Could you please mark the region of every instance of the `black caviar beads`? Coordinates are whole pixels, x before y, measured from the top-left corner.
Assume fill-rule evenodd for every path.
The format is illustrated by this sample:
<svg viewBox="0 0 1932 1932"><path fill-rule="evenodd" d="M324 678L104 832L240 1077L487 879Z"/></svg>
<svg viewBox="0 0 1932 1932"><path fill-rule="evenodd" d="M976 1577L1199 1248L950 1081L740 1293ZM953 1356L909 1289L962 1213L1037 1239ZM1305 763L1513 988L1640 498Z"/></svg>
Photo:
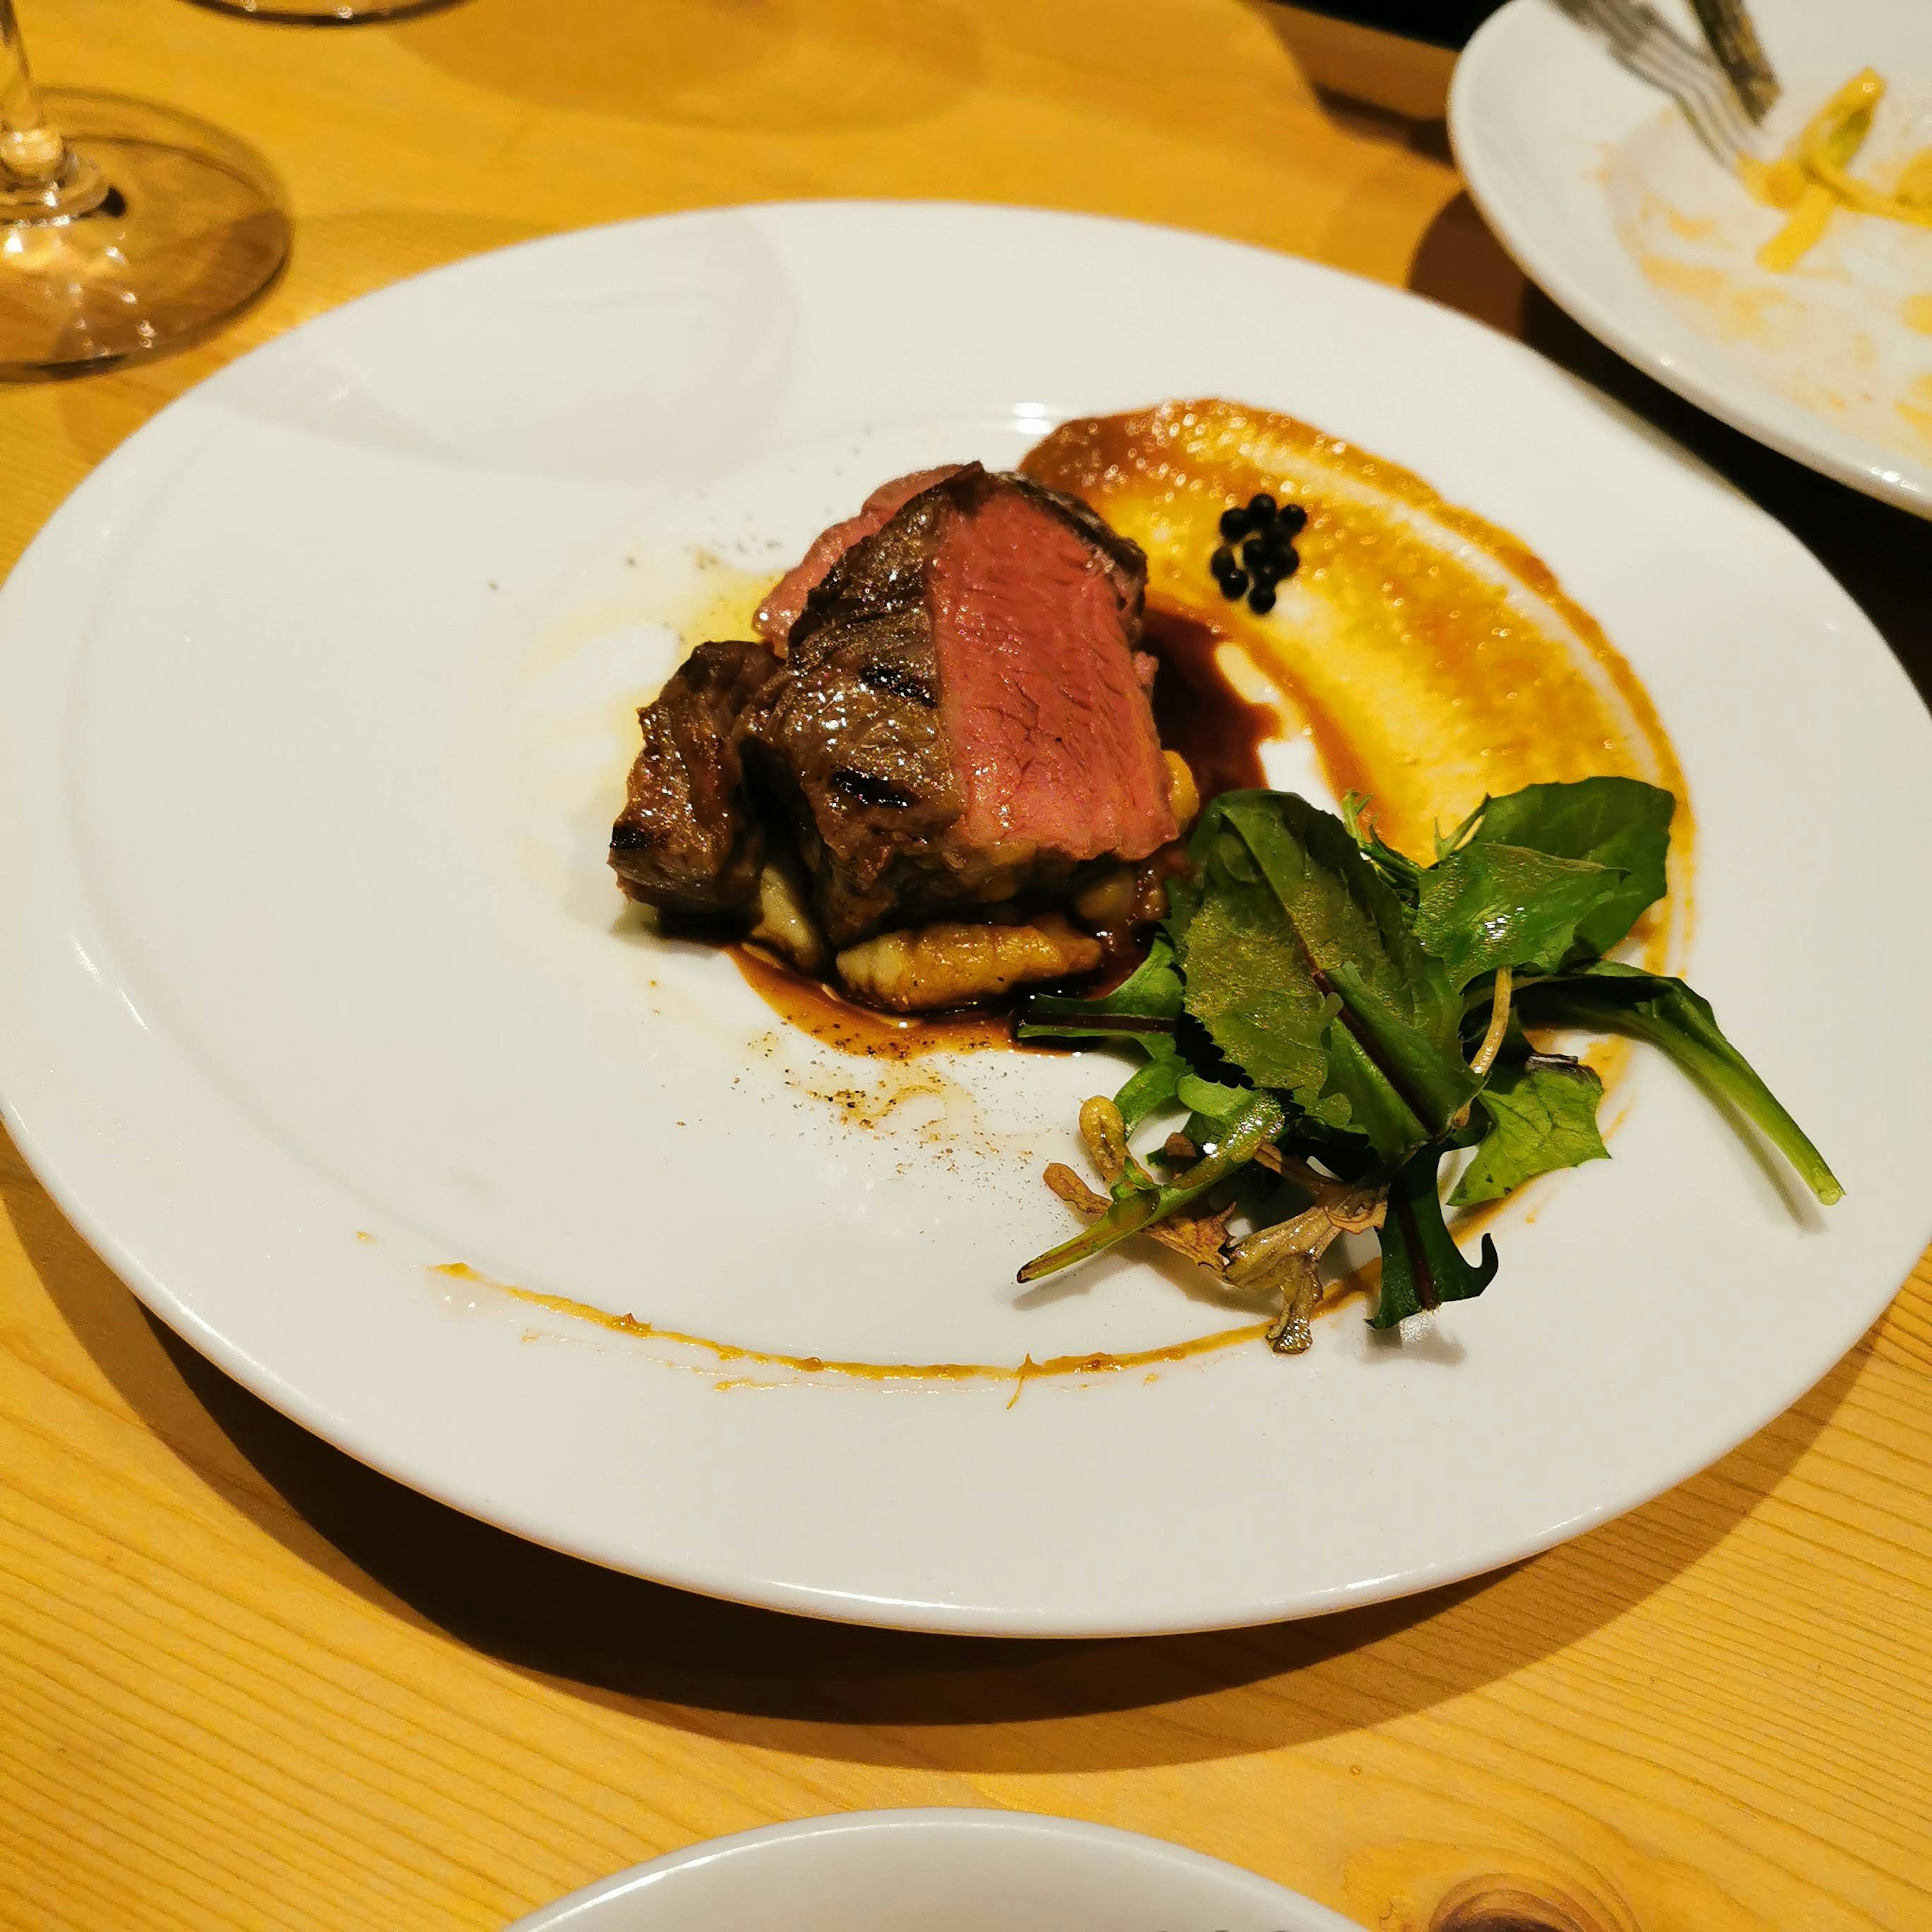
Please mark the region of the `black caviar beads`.
<svg viewBox="0 0 1932 1932"><path fill-rule="evenodd" d="M1306 525L1308 514L1300 505L1291 502L1279 507L1272 495L1259 492L1244 508L1230 508L1221 515L1218 529L1225 542L1212 553L1208 567L1224 597L1232 602L1245 596L1251 611L1265 615L1276 603L1276 584L1294 574L1300 562L1292 542ZM1232 546L1240 544L1238 556Z"/></svg>

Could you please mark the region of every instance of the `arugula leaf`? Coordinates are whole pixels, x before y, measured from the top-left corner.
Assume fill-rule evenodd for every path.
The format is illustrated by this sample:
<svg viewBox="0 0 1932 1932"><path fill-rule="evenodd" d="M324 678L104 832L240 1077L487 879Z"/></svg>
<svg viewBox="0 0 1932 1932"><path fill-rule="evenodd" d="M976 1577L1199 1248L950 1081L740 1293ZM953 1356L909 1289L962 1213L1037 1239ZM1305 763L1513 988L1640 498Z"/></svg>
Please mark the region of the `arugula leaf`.
<svg viewBox="0 0 1932 1932"><path fill-rule="evenodd" d="M1501 1198L1538 1175L1609 1156L1597 1126L1597 1111L1604 1090L1595 1071L1576 1060L1556 1056L1531 1055L1500 1060L1475 1106L1488 1120L1490 1127L1449 1198L1451 1206L1468 1206Z"/></svg>
<svg viewBox="0 0 1932 1932"><path fill-rule="evenodd" d="M1480 1264L1472 1264L1462 1255L1448 1231L1438 1192L1438 1170L1445 1149L1436 1144L1419 1150L1398 1171L1390 1186L1380 1238L1382 1268L1377 1306L1370 1325L1380 1330L1394 1327L1406 1318L1449 1301L1477 1297L1493 1281L1499 1265L1492 1238L1486 1233L1481 1237Z"/></svg>
<svg viewBox="0 0 1932 1932"><path fill-rule="evenodd" d="M1650 974L1609 961L1599 961L1579 972L1532 984L1523 990L1520 1004L1527 1022L1624 1033L1662 1048L1710 1092L1738 1108L1781 1151L1822 1204L1830 1204L1842 1198L1844 1190L1820 1153L1718 1026L1711 1006L1681 980Z"/></svg>
<svg viewBox="0 0 1932 1932"><path fill-rule="evenodd" d="M1222 1139L1214 1150L1163 1185L1142 1176L1138 1185L1116 1185L1112 1206L1074 1238L1031 1261L1018 1271L1018 1281L1027 1283L1092 1258L1185 1207L1251 1160L1261 1145L1274 1139L1285 1124L1281 1105L1270 1094L1256 1092L1226 1121ZM1138 1174L1134 1162L1129 1162L1129 1177Z"/></svg>
<svg viewBox="0 0 1932 1932"><path fill-rule="evenodd" d="M1183 1073L1177 1084L1177 1098L1195 1114L1218 1122L1228 1119L1245 1105L1252 1090L1213 1082L1191 1073Z"/></svg>
<svg viewBox="0 0 1932 1932"><path fill-rule="evenodd" d="M1625 894L1626 874L1591 862L1562 858L1522 846L1477 840L1421 873L1414 929L1418 939L1444 964L1456 988L1499 967L1532 967L1548 973L1560 965L1576 944L1580 923Z"/></svg>
<svg viewBox="0 0 1932 1932"><path fill-rule="evenodd" d="M1461 849L1464 853L1485 844L1514 845L1559 859L1588 862L1624 874L1621 888L1606 895L1577 922L1579 946L1590 955L1602 956L1624 938L1638 916L1666 893L1670 826L1677 803L1672 793L1631 778L1601 776L1572 783L1538 784L1486 801Z"/></svg>
<svg viewBox="0 0 1932 1932"><path fill-rule="evenodd" d="M1346 1124L1366 1134L1378 1154L1392 1159L1442 1131L1477 1089L1457 1046L1461 1004L1442 966L1414 939L1396 894L1364 858L1340 820L1292 794L1247 792L1223 794L1204 816L1190 847L1199 896L1179 944L1188 1012L1202 1024L1224 1056L1258 1084L1288 1090L1297 1105L1334 1125L1342 1124L1336 1100L1347 1102Z"/></svg>
<svg viewBox="0 0 1932 1932"><path fill-rule="evenodd" d="M1186 1063L1169 1039L1156 1036L1136 1040L1154 1054L1149 1063L1136 1071L1114 1096L1114 1103L1122 1115L1125 1132L1132 1134L1149 1115L1177 1100L1180 1083L1189 1076Z"/></svg>
<svg viewBox="0 0 1932 1932"><path fill-rule="evenodd" d="M1368 814L1371 800L1367 795L1352 791L1343 796L1342 811L1345 826L1363 855L1408 906L1415 905L1424 867L1383 841Z"/></svg>
<svg viewBox="0 0 1932 1932"><path fill-rule="evenodd" d="M1328 1060L1323 1042L1340 998L1316 986L1310 973L1306 953L1244 842L1224 820L1225 800L1208 808L1190 844L1190 855L1196 886L1194 906L1175 940L1186 976L1185 1006L1226 1058L1259 1084L1315 1098L1327 1080Z"/></svg>

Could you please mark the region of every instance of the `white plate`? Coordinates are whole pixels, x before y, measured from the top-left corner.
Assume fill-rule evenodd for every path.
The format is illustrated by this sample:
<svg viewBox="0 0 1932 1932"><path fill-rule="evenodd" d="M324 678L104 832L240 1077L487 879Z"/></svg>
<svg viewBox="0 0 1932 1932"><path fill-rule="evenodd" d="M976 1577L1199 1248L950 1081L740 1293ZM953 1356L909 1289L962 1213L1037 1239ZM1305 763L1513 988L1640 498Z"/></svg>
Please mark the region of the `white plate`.
<svg viewBox="0 0 1932 1932"><path fill-rule="evenodd" d="M859 1621L988 1632L1144 1632L1263 1621L1395 1595L1508 1562L1630 1506L1717 1457L1801 1394L1883 1308L1927 1237L1932 1030L1916 1024L1932 934L1922 838L1932 815L1932 730L1901 674L1848 598L1775 524L1518 345L1427 304L1304 263L1189 235L1040 213L944 206L802 205L695 214L547 240L428 275L298 329L182 399L120 448L58 513L0 596L0 1091L24 1151L76 1222L157 1312L241 1381L336 1444L438 1498L561 1549L696 1590ZM1003 1363L1162 1346L1228 1327L1227 1309L1146 1261L1117 1258L1044 1295L1014 1289L1014 1265L1066 1232L1040 1168L1071 1157L1078 1100L1122 1077L1114 1062L995 1054L880 1070L788 1034L710 947L650 942L620 917L602 850L634 729L626 710L676 656L662 624L695 543L769 573L879 478L950 455L1010 463L1060 416L1214 392L1294 412L1402 463L1529 542L1631 658L1676 737L1701 830L1693 977L1835 1163L1851 1196L1822 1219L1662 1064L1637 1066L1613 1160L1562 1178L1499 1226L1502 1276L1414 1346L1377 1345L1350 1312L1294 1360L1243 1346L1143 1376L881 1383L769 1369L602 1328L432 1270L442 1265L764 1350L884 1363Z"/></svg>
<svg viewBox="0 0 1932 1932"><path fill-rule="evenodd" d="M1550 0L1513 0L1486 22L1460 57L1451 91L1450 119L1456 158L1473 199L1522 268L1580 322L1655 379L1737 428L1817 470L1922 514L1932 517L1932 333L1906 320L1905 303L1932 295L1932 230L1857 215L1834 214L1824 242L1790 274L1772 274L1756 266L1754 250L1780 224L1697 144L1675 105L1622 68ZM1878 68L1892 89L1858 166L1864 172L1932 142L1932 8L1917 0L1754 0L1752 11L1785 93L1766 130L1769 152L1864 64Z"/></svg>
<svg viewBox="0 0 1932 1932"><path fill-rule="evenodd" d="M992 1810L935 1808L862 1813L797 1821L706 1842L621 1872L519 1921L508 1932L698 1932L782 1924L792 1932L1358 1932L1353 1922L1251 1873L1157 1839L1063 1818Z"/></svg>

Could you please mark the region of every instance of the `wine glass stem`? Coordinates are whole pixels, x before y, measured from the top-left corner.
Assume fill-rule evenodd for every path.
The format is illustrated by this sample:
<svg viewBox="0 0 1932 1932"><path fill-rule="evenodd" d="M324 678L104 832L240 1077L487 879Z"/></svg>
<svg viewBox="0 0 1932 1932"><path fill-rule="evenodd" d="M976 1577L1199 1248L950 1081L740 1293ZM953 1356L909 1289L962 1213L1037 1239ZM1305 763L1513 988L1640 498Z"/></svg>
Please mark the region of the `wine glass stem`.
<svg viewBox="0 0 1932 1932"><path fill-rule="evenodd" d="M32 80L12 0L0 0L0 170L20 183L51 184L59 177L65 153L65 144L58 132L48 125L38 90Z"/></svg>
<svg viewBox="0 0 1932 1932"><path fill-rule="evenodd" d="M50 124L32 76L11 0L0 0L0 222L65 221L100 206L110 190L98 169L70 147L57 129Z"/></svg>

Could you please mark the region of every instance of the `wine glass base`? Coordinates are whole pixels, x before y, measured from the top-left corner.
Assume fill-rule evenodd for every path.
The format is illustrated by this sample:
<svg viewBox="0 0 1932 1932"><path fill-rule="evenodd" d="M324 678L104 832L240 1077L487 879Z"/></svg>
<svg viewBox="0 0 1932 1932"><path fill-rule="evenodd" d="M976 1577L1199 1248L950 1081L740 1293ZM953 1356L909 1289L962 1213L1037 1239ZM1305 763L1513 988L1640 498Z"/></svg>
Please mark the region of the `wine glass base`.
<svg viewBox="0 0 1932 1932"><path fill-rule="evenodd" d="M181 348L203 338L256 300L278 277L287 259L291 230L278 184L266 164L241 141L194 116L147 103L88 92L55 89L44 95L49 116L76 151L101 172L110 192L94 212L64 219L0 219L0 382L52 380L93 371Z"/></svg>
<svg viewBox="0 0 1932 1932"><path fill-rule="evenodd" d="M268 23L320 27L373 24L400 20L458 4L460 0L194 0L194 3L214 11Z"/></svg>

